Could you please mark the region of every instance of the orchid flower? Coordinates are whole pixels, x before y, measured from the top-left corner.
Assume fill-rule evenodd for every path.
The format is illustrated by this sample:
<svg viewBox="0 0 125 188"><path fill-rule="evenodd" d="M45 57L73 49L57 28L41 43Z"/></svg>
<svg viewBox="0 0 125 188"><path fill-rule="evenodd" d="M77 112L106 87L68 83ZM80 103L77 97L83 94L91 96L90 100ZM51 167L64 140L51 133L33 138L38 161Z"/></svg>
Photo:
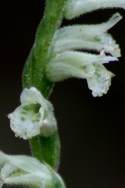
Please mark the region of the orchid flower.
<svg viewBox="0 0 125 188"><path fill-rule="evenodd" d="M25 88L22 93L20 98L21 102L21 104L13 113L9 114L10 124L11 129L14 131L15 135L20 137L24 139L29 139L37 135L42 134L43 136L47 136L52 134L56 131L57 127L57 123L55 118L54 116L53 107L51 103L43 97L41 93L34 87L28 88L30 89Z"/></svg>
<svg viewBox="0 0 125 188"><path fill-rule="evenodd" d="M89 89L91 90L94 97L101 96L107 93L111 84L111 80L114 74L109 71L105 68L103 64L108 63L112 61L117 61L121 54L119 46L113 38L107 31L111 28L122 18L120 14L116 13L106 22L99 24L91 25L76 25L63 27L57 30L54 36L52 44L50 48L52 55L46 69L46 72L49 79L54 82L61 81L68 78L73 77L86 79ZM83 50L92 50L97 52L97 54L85 52ZM83 51L77 51L81 50Z"/></svg>

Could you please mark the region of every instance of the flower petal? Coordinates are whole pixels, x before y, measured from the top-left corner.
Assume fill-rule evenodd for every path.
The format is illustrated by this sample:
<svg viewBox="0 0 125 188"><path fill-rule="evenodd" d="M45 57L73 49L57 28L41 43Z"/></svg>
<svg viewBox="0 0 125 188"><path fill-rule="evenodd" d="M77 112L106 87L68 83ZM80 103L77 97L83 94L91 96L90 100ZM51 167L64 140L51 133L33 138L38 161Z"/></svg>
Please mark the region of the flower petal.
<svg viewBox="0 0 125 188"><path fill-rule="evenodd" d="M68 19L72 19L83 14L94 11L99 9L114 8L120 8L125 9L125 1L123 0L94 0L68 0L65 7L65 17Z"/></svg>
<svg viewBox="0 0 125 188"><path fill-rule="evenodd" d="M5 179L5 184L12 185L24 185L27 186L25 185L30 186L32 185L33 187L33 185L39 188L40 188L40 187L42 183L42 187L45 188L45 182L42 181L41 177L37 176L33 174L25 174L27 175L23 175L15 177L10 177Z"/></svg>
<svg viewBox="0 0 125 188"><path fill-rule="evenodd" d="M107 70L106 69L103 65L94 65L95 67L95 73L92 77L88 77L87 80L88 86L91 91L92 89L92 95L95 97L100 97L108 92L109 88L111 84L111 79L114 75L114 74Z"/></svg>
<svg viewBox="0 0 125 188"><path fill-rule="evenodd" d="M95 63L100 64L108 63L110 61L117 61L119 60L115 57L99 54L100 55L98 55L85 52L70 51L66 51L66 52L61 53L57 55L52 59L51 60L50 64L54 64L58 62L58 63L63 62L65 64L67 64L71 65L75 67L79 67L80 65L80 67L84 65L87 65Z"/></svg>
<svg viewBox="0 0 125 188"><path fill-rule="evenodd" d="M103 23L99 24L82 25L68 26L62 28L57 30L57 31L55 34L51 47L52 52L55 54L60 53L71 50L80 50L84 49L98 51L99 53L102 49L105 53L109 53L112 55L116 57L120 57L121 55L119 46L110 34L107 33L108 30L112 27L121 19L121 15L118 13L116 13L107 21Z"/></svg>
<svg viewBox="0 0 125 188"><path fill-rule="evenodd" d="M45 109L46 105L46 100L42 95L40 92L41 91L39 91L34 87L29 88L31 89L26 88L24 89L21 95L20 100L22 104L28 103L28 104L32 103L30 104L36 103L40 104L44 106Z"/></svg>
<svg viewBox="0 0 125 188"><path fill-rule="evenodd" d="M122 18L122 16L118 13L116 13L112 15L109 19L109 20L99 24L87 24L89 25L85 24L75 25L63 27L57 30L56 34L55 32L54 40L57 40L62 39L67 37L67 39L70 38L81 38L85 36L87 37L87 36L91 37L95 36L99 36L98 35L106 32L118 23Z"/></svg>
<svg viewBox="0 0 125 188"><path fill-rule="evenodd" d="M99 52L101 52L103 49L105 53L109 53L114 56L116 57L120 57L121 55L120 49L118 45L115 41L111 36L107 34L107 35L102 34L100 37L95 37L95 40L94 37L92 41L92 39L83 39L85 40L78 38L80 39L65 39L59 40L53 45L54 53L61 53L66 51L79 50L93 50Z"/></svg>

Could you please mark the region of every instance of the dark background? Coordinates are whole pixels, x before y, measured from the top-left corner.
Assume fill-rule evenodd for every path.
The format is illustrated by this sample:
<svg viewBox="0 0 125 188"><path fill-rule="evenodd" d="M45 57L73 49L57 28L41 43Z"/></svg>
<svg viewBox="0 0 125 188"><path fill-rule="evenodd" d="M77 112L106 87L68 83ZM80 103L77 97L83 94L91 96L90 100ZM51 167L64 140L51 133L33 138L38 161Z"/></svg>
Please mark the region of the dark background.
<svg viewBox="0 0 125 188"><path fill-rule="evenodd" d="M71 79L61 83L56 84L54 91L51 97L51 101L53 102L58 122L62 145L62 150L60 172L63 176L66 182L68 188L101 188L117 188L115 187L121 188L125 187L125 128L124 126L125 116L124 112L125 100L125 23L125 16L121 22L111 30L111 32L121 47L123 55L119 63L113 63L106 66L117 75L113 80L110 90L106 96L99 98L93 98L87 87L86 81L82 80ZM1 20L0 26L1 30L0 41L0 149L8 153L15 154L29 154L29 150L27 142L15 138L9 127L9 122L7 118L7 114L13 111L19 103L19 97L21 90L21 75L24 63L26 58L33 43L35 31L38 24L43 13L44 4L43 1L35 0L26 0L28 1L6 2L0 4ZM111 11L107 10L102 11L97 11L94 13L90 13L82 17L71 22L72 23L78 22L91 23L106 21L112 13L116 12L116 10ZM119 10L122 15L125 15L124 10ZM64 24L68 24L70 23L64 20Z"/></svg>

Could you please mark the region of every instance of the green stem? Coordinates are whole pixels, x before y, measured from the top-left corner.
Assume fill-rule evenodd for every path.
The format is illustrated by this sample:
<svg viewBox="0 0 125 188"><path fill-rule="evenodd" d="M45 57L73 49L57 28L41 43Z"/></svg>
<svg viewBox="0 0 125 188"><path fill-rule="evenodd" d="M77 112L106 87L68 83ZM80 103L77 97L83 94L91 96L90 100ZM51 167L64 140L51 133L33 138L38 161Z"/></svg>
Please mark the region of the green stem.
<svg viewBox="0 0 125 188"><path fill-rule="evenodd" d="M36 137L35 137L30 140L29 141L30 146L33 157L34 155L37 159L41 160L39 159L43 159L41 157L41 152L42 152L41 148L40 137L38 136Z"/></svg>
<svg viewBox="0 0 125 188"><path fill-rule="evenodd" d="M44 15L42 20L41 20L36 33L34 44L28 57L26 64L24 68L23 77L23 86L25 87L29 87L34 86L38 88L47 98L52 88L53 83L50 82L46 77L46 73L45 69L49 59L49 52L48 54L49 48L51 43L55 32L60 25L62 21L63 15L64 3L65 5L66 0L46 0L46 5Z"/></svg>
<svg viewBox="0 0 125 188"><path fill-rule="evenodd" d="M49 48L53 38L55 32L60 25L62 21L63 17L63 13L65 2L68 0L46 0L46 5L44 15L42 20L41 20L36 33L34 44L28 57L24 68L23 77L23 88L27 87L28 88L32 86L36 87L39 90L43 93L45 97L49 97L49 96L54 84L47 79L46 76L46 71L45 69L47 64L49 60ZM59 158L60 149L59 144L60 143L58 133L57 131L55 134L50 137L36 137L30 140L30 144L32 152L32 154L36 157L41 161L44 161L51 165L53 168L57 168L57 166Z"/></svg>

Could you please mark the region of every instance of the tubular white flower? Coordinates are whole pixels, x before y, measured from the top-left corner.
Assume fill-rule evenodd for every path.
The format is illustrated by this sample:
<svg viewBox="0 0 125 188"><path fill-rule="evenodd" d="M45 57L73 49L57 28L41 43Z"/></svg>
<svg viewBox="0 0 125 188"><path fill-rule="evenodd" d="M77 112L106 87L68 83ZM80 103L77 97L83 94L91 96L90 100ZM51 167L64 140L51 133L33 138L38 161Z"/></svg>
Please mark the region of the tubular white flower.
<svg viewBox="0 0 125 188"><path fill-rule="evenodd" d="M88 86L92 91L93 96L101 96L104 94L106 94L111 84L111 78L113 77L113 73L112 73L106 69L103 65L105 63L107 63L111 61L115 61L119 60L115 57L109 56L103 55L105 54L95 55L90 53L80 52L76 52L70 51L68 52L60 53L50 61L47 67L47 72L48 78L52 81L59 81L72 77L82 78L87 79Z"/></svg>
<svg viewBox="0 0 125 188"><path fill-rule="evenodd" d="M115 75L108 70L102 65L111 61L118 61L117 58L121 56L121 54L119 46L113 38L108 32L109 28L110 29L121 20L122 16L118 13L114 13L109 20L100 24L80 25L75 25L63 27L57 30L55 34L50 48L51 56L50 60L46 68L46 72L48 79L55 82L60 81L72 77L83 78L87 80L88 86L91 91L92 89L92 94L94 97L99 96L106 94L111 84L111 79ZM99 55L85 52L78 52L78 50L90 50L97 51ZM68 4L72 3L76 4L80 2L84 4L90 1L89 0L81 1L72 1L68 0ZM76 10L78 6L73 5ZM93 0L92 4L96 2ZM106 54L111 54L109 55Z"/></svg>
<svg viewBox="0 0 125 188"><path fill-rule="evenodd" d="M113 8L120 8L125 9L125 0L68 0L65 7L65 17L68 19L72 19L83 14L93 11L100 9Z"/></svg>
<svg viewBox="0 0 125 188"><path fill-rule="evenodd" d="M10 124L11 129L14 131L15 135L20 137L24 139L29 139L37 135L41 134L44 136L48 136L52 134L56 131L57 127L57 123L55 117L54 118L53 108L52 104L42 96L42 95L36 88L32 87L28 89L26 88L25 88L22 93L20 98L21 102L21 104L13 113L9 114Z"/></svg>
<svg viewBox="0 0 125 188"><path fill-rule="evenodd" d="M118 13L116 13L106 22L100 24L88 25L81 25L67 26L60 29L56 32L53 40L52 47L54 53L58 53L63 52L69 50L84 49L91 50L95 50L99 52L103 50L104 52L109 53L114 56L116 57L120 57L121 55L119 46L115 41L110 34L106 33L106 32L116 24L122 18L120 14Z"/></svg>
<svg viewBox="0 0 125 188"><path fill-rule="evenodd" d="M35 158L23 155L7 155L4 153L0 151L0 188L5 184L10 185L18 185L33 186L39 188L48 188L52 186L53 188L55 178L60 183L60 187L63 188L65 187L62 180L58 174L51 169L46 165L41 163L36 159Z"/></svg>

